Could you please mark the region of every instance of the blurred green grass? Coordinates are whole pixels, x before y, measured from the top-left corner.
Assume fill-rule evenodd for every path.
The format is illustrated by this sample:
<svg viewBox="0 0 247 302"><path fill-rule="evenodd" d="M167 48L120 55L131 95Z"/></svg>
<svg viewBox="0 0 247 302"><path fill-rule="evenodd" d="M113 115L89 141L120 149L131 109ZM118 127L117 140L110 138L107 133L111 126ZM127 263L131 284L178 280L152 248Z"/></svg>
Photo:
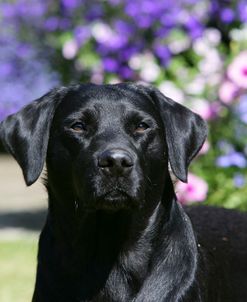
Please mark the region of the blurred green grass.
<svg viewBox="0 0 247 302"><path fill-rule="evenodd" d="M7 241L3 240L0 241L0 302L27 302L31 301L33 291L34 287L36 267L37 244L37 240L27 238L29 239Z"/></svg>

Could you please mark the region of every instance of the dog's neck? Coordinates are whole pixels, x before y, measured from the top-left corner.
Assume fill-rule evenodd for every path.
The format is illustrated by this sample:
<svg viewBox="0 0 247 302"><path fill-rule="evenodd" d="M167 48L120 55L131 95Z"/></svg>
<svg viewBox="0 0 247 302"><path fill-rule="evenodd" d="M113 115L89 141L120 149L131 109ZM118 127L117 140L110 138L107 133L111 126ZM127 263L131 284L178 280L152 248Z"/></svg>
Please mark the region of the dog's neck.
<svg viewBox="0 0 247 302"><path fill-rule="evenodd" d="M51 234L51 238L53 249L52 254L57 255L56 264L61 266L61 270L72 276L70 280L75 280L73 286L76 293L81 297L85 297L89 300L96 294L100 294L101 290L112 291L112 286L108 283L115 279L118 280L118 285L124 288L130 288L124 292L129 295L133 295L139 291L142 283L146 276L154 237L159 226L159 219L162 219L162 207L159 202L151 213L146 213L142 211L136 211L124 210L113 212L100 211L82 212L73 211L71 206L71 212L61 210L61 199L59 202L54 198L53 194L49 191L49 198L50 206L47 225ZM126 280L127 275L132 280L130 286ZM127 295L125 301L129 301L130 297ZM118 270L119 264L123 271ZM81 284L86 284L82 288Z"/></svg>
<svg viewBox="0 0 247 302"><path fill-rule="evenodd" d="M119 251L123 252L137 246L142 247L146 255L148 254L149 246L142 246L142 241L151 246L156 233L159 233L161 228L165 228L169 224L172 207L176 204L172 181L169 177L163 194L166 198L157 201L147 200L145 206L141 208L112 211L99 210L91 211L81 209L75 202L74 197L64 195L58 197L51 188L47 187L49 198L49 224L53 235L57 242L64 245L65 249L70 248L75 255L82 259L87 259L84 254L88 253L90 258L97 254L104 255L111 260L119 255ZM151 199L153 194L151 193L149 199Z"/></svg>
<svg viewBox="0 0 247 302"><path fill-rule="evenodd" d="M154 203L153 206L148 209L139 208L134 210L128 209L124 209L117 211L96 210L92 211L85 210L78 208L73 199L64 201L57 201L53 194L49 192L49 219L51 223L54 236L67 246L75 247L76 246L82 246L82 241L85 248L93 249L94 248L98 251L109 250L113 250L117 253L118 250L129 249L130 246L138 241L144 234L151 238L155 228L159 227L159 222L163 217L163 221L167 220L163 205L159 202ZM69 207L63 209L61 205L65 205Z"/></svg>
<svg viewBox="0 0 247 302"><path fill-rule="evenodd" d="M192 230L185 230L187 217L180 208L175 199L172 183L170 185L163 194L167 198L157 202L145 212L141 210L137 211L122 210L115 212L98 211L90 212L81 212L78 216L76 210L71 211L74 205L73 200L70 201L71 208L66 211L61 209L61 203L66 201L57 201L48 187L50 206L47 225L49 227L52 239L56 243L53 247L53 254L59 255L56 264L67 265L61 269L65 271L81 284L81 282L85 283L86 292L80 292L79 295L83 297L92 297L102 289L110 291L113 287L107 284L116 278L123 287L132 287L125 293L134 294L140 290L143 281L147 278L148 270L157 246L164 246L160 249L165 254L169 255L171 251L175 250L179 251L178 256L174 255L170 258L166 258L168 269L172 269L174 259L187 256L191 264L192 272L197 259L193 231ZM172 239L176 232L185 233L180 243ZM156 233L163 238L163 242L157 242ZM193 249L193 253L189 251L183 252L187 245ZM75 291L82 287L75 282ZM180 274L189 274L185 270ZM130 284L126 281L129 277L131 281ZM181 263L181 270L185 269ZM126 301L130 300L130 297L126 297ZM119 265L123 268L119 271ZM194 258L190 258L192 253ZM190 236L186 235L189 231Z"/></svg>

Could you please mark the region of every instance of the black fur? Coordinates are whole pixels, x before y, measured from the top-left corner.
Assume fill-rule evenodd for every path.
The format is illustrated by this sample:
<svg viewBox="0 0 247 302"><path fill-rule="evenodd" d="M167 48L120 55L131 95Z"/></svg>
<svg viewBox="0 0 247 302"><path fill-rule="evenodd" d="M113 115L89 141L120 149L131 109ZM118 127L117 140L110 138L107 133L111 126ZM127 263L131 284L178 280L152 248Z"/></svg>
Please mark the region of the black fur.
<svg viewBox="0 0 247 302"><path fill-rule="evenodd" d="M98 301L117 302L177 302L218 302L247 301L247 254L247 216L237 212L204 207L187 208L192 223L182 207L177 202L168 168L168 162L177 178L186 182L188 165L201 147L206 137L206 125L199 116L163 95L157 89L128 83L113 85L77 85L55 89L40 99L32 103L16 114L9 117L0 124L0 136L7 150L16 158L22 169L27 185L31 185L40 175L46 158L47 170L46 185L49 197L47 220L40 237L37 276L33 302L80 302Z"/></svg>

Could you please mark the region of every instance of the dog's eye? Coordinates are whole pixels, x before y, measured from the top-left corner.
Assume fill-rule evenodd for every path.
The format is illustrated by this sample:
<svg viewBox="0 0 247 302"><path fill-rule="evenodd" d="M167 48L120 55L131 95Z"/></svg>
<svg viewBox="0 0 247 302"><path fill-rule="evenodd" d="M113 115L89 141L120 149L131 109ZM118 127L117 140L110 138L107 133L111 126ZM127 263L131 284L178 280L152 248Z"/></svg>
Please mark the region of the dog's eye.
<svg viewBox="0 0 247 302"><path fill-rule="evenodd" d="M142 122L138 124L135 130L135 133L140 133L141 134L142 133L149 128L149 125L144 122Z"/></svg>
<svg viewBox="0 0 247 302"><path fill-rule="evenodd" d="M86 131L87 129L86 125L84 123L80 122L78 122L74 123L71 127L71 129L72 129L77 132L79 132Z"/></svg>

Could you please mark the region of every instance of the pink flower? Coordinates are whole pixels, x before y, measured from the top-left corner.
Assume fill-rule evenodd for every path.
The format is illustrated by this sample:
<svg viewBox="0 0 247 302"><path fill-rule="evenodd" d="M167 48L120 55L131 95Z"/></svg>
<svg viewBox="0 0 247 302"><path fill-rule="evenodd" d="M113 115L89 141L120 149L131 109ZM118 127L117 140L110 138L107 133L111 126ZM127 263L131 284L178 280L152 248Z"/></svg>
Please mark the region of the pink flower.
<svg viewBox="0 0 247 302"><path fill-rule="evenodd" d="M236 85L242 88L247 88L247 51L243 51L237 56L229 66L228 69L228 75L229 79L233 81Z"/></svg>
<svg viewBox="0 0 247 302"><path fill-rule="evenodd" d="M210 105L206 100L202 99L195 99L192 104L192 110L201 116L203 119L208 120L211 118L211 114Z"/></svg>
<svg viewBox="0 0 247 302"><path fill-rule="evenodd" d="M218 116L220 109L217 103L216 102L212 103L210 103L207 101L203 99L195 99L192 104L191 107L192 110L196 113L200 115L203 119L207 120L211 120Z"/></svg>
<svg viewBox="0 0 247 302"><path fill-rule="evenodd" d="M239 89L233 82L226 80L221 85L219 89L219 96L222 102L226 104L229 104L233 102L235 97L237 96Z"/></svg>
<svg viewBox="0 0 247 302"><path fill-rule="evenodd" d="M188 183L183 183L179 181L176 185L176 190L178 201L182 203L182 204L186 204L196 202L201 202L205 200L207 195L208 190L208 186L206 182L202 179L195 175L189 172L188 177Z"/></svg>
<svg viewBox="0 0 247 302"><path fill-rule="evenodd" d="M202 155L207 153L208 152L210 148L210 144L208 140L206 140L203 145L198 154L198 155Z"/></svg>

